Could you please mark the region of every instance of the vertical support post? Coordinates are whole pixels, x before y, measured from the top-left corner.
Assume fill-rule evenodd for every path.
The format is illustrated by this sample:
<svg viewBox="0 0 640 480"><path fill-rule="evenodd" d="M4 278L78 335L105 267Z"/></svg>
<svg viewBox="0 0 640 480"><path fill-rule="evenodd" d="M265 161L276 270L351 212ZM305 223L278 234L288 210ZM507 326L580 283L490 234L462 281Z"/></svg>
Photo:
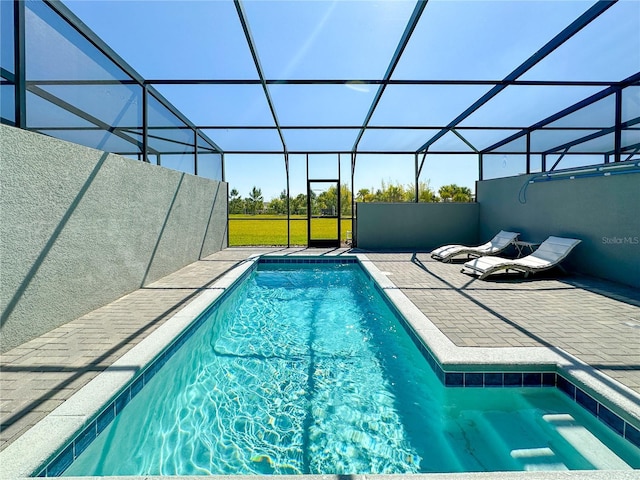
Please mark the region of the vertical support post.
<svg viewBox="0 0 640 480"><path fill-rule="evenodd" d="M342 218L341 205L341 154L337 152L337 166L338 174L337 197L337 228L338 246L341 246L341 222Z"/></svg>
<svg viewBox="0 0 640 480"><path fill-rule="evenodd" d="M287 198L286 202L287 214L287 245L288 249L291 245L290 240L291 233L290 230L290 220L291 222L290 213L290 182L289 161L289 157L288 152L284 152L285 158L286 182L286 192Z"/></svg>
<svg viewBox="0 0 640 480"><path fill-rule="evenodd" d="M144 162L150 163L148 156L148 89L146 84L142 84L142 119L143 123L142 128L143 132L142 139L142 145L143 153L142 157ZM160 165L160 154L158 154L157 159L158 165Z"/></svg>
<svg viewBox="0 0 640 480"><path fill-rule="evenodd" d="M547 158L547 154L545 153L544 152L541 156L541 170L542 172L546 172L546 168L547 162L546 163Z"/></svg>
<svg viewBox="0 0 640 480"><path fill-rule="evenodd" d="M226 218L226 224L227 242L226 246L229 247L229 236L230 228L229 205L229 186L227 183L226 188L226 203L227 207ZM225 161L224 157L224 153L221 153L221 159L220 157L222 173L221 178L222 176L222 182L226 181L225 180L225 173L224 175L225 170L224 165Z"/></svg>
<svg viewBox="0 0 640 480"><path fill-rule="evenodd" d="M193 129L194 137L194 175L198 176L198 136L197 129L195 128Z"/></svg>
<svg viewBox="0 0 640 480"><path fill-rule="evenodd" d="M15 125L17 128L26 129L27 124L26 117L26 83L25 30L25 11L26 7L24 1L14 0L14 16L13 20L14 26L14 47L15 99Z"/></svg>
<svg viewBox="0 0 640 480"><path fill-rule="evenodd" d="M307 200L307 245L309 245L311 230L311 195L309 179L309 155L307 152L306 157L306 180L307 190L306 194Z"/></svg>
<svg viewBox="0 0 640 480"><path fill-rule="evenodd" d="M481 181L483 180L483 155L484 154L480 153L478 155L478 180Z"/></svg>
<svg viewBox="0 0 640 480"><path fill-rule="evenodd" d="M526 140L526 174L530 174L531 172L531 131L527 129Z"/></svg>
<svg viewBox="0 0 640 480"><path fill-rule="evenodd" d="M621 150L622 120L622 89L618 89L615 94L615 119L614 154L614 162L621 162Z"/></svg>
<svg viewBox="0 0 640 480"><path fill-rule="evenodd" d="M351 246L354 247L356 246L356 213L355 190L354 178L355 174L355 167L356 155L353 151L351 154L351 188L352 196L351 217L352 225L351 229L352 231L352 235L351 239L352 243Z"/></svg>
<svg viewBox="0 0 640 480"><path fill-rule="evenodd" d="M415 184L415 203L419 203L419 167L418 152L414 152L414 162Z"/></svg>
<svg viewBox="0 0 640 480"><path fill-rule="evenodd" d="M225 178L226 177L225 170L225 154L223 153L219 154L221 155L221 178L223 182L226 181Z"/></svg>
<svg viewBox="0 0 640 480"><path fill-rule="evenodd" d="M230 224L229 213L229 187L227 183L226 185L226 197L225 195L226 201L226 232L227 236L226 245L227 249L229 246L229 228Z"/></svg>

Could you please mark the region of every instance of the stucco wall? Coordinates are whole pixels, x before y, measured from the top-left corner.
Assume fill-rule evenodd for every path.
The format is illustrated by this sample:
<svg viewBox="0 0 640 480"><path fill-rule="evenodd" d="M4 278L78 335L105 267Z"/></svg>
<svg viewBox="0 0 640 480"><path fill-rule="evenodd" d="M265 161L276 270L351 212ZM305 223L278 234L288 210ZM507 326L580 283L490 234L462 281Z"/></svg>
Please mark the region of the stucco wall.
<svg viewBox="0 0 640 480"><path fill-rule="evenodd" d="M534 175L504 178L477 182L477 198L480 205L480 236L486 236L501 229L520 231L522 239L539 242L551 235L579 238L582 242L565 261L569 269L637 287L640 287L640 173L604 176L559 180L529 184L528 180Z"/></svg>
<svg viewBox="0 0 640 480"><path fill-rule="evenodd" d="M0 349L5 351L214 252L227 247L227 184L181 173L6 126L0 126L0 307L2 314Z"/></svg>
<svg viewBox="0 0 640 480"><path fill-rule="evenodd" d="M478 240L478 228L479 206L475 203L357 203L357 247L368 250L403 250L430 251L439 246L449 243L477 244Z"/></svg>

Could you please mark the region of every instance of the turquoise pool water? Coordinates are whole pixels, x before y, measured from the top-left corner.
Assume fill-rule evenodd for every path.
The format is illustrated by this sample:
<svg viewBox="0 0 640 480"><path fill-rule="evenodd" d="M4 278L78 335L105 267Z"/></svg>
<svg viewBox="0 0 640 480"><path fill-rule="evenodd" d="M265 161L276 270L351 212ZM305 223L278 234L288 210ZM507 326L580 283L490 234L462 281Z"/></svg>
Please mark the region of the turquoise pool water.
<svg viewBox="0 0 640 480"><path fill-rule="evenodd" d="M210 474L385 473L579 469L640 467L640 452L554 388L444 388L389 307L358 265L260 265L225 301L208 313L209 317L64 473L68 475L201 475Z"/></svg>

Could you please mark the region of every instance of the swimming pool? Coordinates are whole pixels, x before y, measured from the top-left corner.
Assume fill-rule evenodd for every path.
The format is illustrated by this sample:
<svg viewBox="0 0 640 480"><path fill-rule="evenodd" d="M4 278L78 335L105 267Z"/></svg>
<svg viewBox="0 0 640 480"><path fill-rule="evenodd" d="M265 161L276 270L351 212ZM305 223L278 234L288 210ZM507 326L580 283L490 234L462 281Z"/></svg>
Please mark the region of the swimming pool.
<svg viewBox="0 0 640 480"><path fill-rule="evenodd" d="M632 392L561 349L542 347L494 348L458 347L430 321L391 279L390 274L379 269L380 264L371 260L364 254L345 255L342 251L314 257L306 252L296 257L287 252L282 254L251 255L201 290L200 294L184 306L167 321L21 436L0 452L0 478L13 480L33 476L61 476L78 456L104 434L105 430L114 420L118 422L127 405L153 383L154 378L172 356L179 352L185 342L211 311L224 305L224 301L249 275L261 263L295 263L300 264L329 263L358 263L371 279L374 289L384 297L388 307L398 312L400 323L441 383L449 387L444 389L444 400L456 398L457 392L476 391L470 397L475 403L480 398L500 397L507 387L558 387L541 389L556 392L563 401L568 400L573 407L580 405L579 413L598 420L596 428L606 427L604 433L627 439L636 458L640 441L640 405ZM525 478L552 480L571 478L598 480L604 478L635 478L637 471L577 471L567 472L547 470L525 474ZM572 426L570 417L546 416L545 423L552 421L566 435L580 431ZM535 456L544 457L547 450L518 448L512 452L516 457ZM450 473L437 476L444 479L477 478L475 474ZM522 471L507 475L495 474L501 478L522 478ZM386 479L387 475L370 474L367 478ZM268 458L261 457L265 465L270 463ZM479 424L472 418L469 425Z"/></svg>
<svg viewBox="0 0 640 480"><path fill-rule="evenodd" d="M446 376L416 344L417 340L354 259L295 264L279 259L268 259L246 273L249 277L199 319L193 331L166 352L163 359L140 377L147 381L134 383L95 419L95 430L83 431L74 441L71 455L79 457L67 470L68 458L49 465L49 472L71 475L164 475L270 473L395 473L559 469L620 468L639 467L638 450L554 388L445 388L442 383L455 384L457 376ZM482 385L507 386L519 378L519 385L556 385L555 372L493 372L487 373L469 372L462 379L482 379Z"/></svg>

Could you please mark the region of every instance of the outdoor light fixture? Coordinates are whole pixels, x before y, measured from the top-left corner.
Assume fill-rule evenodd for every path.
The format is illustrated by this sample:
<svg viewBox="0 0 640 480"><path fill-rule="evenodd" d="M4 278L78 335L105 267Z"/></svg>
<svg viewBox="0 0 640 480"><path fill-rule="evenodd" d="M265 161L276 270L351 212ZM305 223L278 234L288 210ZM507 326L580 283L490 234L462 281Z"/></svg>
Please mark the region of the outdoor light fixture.
<svg viewBox="0 0 640 480"><path fill-rule="evenodd" d="M532 178L528 182L529 184L546 181L557 180L563 180L568 179L573 180L579 178L598 176L609 176L617 174L640 173L640 162L635 163L631 163L607 165L596 167L563 171L548 173L544 173Z"/></svg>
<svg viewBox="0 0 640 480"><path fill-rule="evenodd" d="M610 170L625 169L631 169L622 171L614 172L613 173L628 173L637 172L638 170L632 167L640 167L640 162L635 164L631 163L632 164L623 164L605 165L598 168L599 171L602 171L604 176L610 176L612 173Z"/></svg>
<svg viewBox="0 0 640 480"><path fill-rule="evenodd" d="M522 204L527 203L526 194L529 185L531 184L556 180L572 180L591 177L602 176L608 176L622 174L640 173L640 162L627 162L620 164L609 164L601 166L547 173L543 173L531 178L523 184L518 194L518 201Z"/></svg>

